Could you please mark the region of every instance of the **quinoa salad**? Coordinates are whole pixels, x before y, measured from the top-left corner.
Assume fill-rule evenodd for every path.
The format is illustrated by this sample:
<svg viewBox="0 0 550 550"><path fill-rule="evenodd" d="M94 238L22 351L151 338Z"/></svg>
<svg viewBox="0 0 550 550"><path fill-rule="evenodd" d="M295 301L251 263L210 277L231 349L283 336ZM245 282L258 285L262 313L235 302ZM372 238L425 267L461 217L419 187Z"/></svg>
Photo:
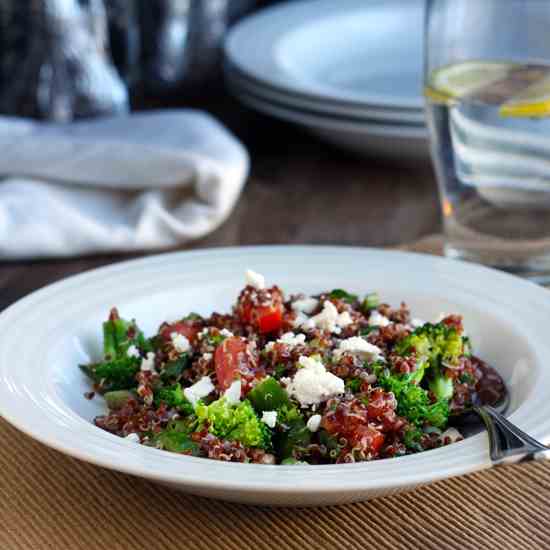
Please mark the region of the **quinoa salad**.
<svg viewBox="0 0 550 550"><path fill-rule="evenodd" d="M324 464L356 462L401 456L447 445L463 438L449 423L449 418L474 404L496 404L505 392L502 380L495 370L474 355L459 315L444 315L435 323L413 318L405 303L396 308L381 302L376 292L362 297L339 288L315 296L299 295L285 296L279 287L266 285L264 276L249 270L245 275L245 284L230 314L214 313L207 318L192 312L178 320L163 323L156 334L147 338L134 320L124 320L114 307L103 327L103 360L80 366L93 383L88 400L101 393L109 410L93 420L96 426L133 442L181 454L226 461L266 464Z"/></svg>

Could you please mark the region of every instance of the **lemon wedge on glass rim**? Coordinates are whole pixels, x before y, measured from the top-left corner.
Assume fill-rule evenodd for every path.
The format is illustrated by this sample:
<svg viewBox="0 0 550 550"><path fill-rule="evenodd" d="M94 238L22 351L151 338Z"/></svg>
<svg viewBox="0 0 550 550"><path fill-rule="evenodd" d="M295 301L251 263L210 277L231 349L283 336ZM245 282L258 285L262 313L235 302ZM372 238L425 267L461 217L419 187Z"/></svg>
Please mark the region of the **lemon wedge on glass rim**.
<svg viewBox="0 0 550 550"><path fill-rule="evenodd" d="M452 103L457 100L467 97L473 100L487 96L487 91L491 92L491 103L500 105L500 115L504 117L525 117L525 118L550 116L550 67L542 65L523 65L509 62L487 61L467 61L441 67L431 74L425 93L427 98L438 103Z"/></svg>

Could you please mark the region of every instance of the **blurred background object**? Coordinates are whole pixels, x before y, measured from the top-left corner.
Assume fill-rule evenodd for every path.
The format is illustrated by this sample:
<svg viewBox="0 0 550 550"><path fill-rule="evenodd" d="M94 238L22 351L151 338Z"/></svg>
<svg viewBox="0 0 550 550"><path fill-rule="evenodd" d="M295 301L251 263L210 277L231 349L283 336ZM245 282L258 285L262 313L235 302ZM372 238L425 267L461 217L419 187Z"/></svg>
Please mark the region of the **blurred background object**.
<svg viewBox="0 0 550 550"><path fill-rule="evenodd" d="M58 121L125 112L129 107L129 97L163 97L195 92L208 82L220 77L221 44L230 25L254 9L270 2L259 0L3 0L0 7L0 113Z"/></svg>
<svg viewBox="0 0 550 550"><path fill-rule="evenodd" d="M1 70L0 108L1 113L59 121L66 121L76 118L125 112L128 108L128 93L112 64L108 50L108 29L106 11L102 0L34 0L27 2L16 0L5 0L1 5L0 15L1 21L0 64Z"/></svg>

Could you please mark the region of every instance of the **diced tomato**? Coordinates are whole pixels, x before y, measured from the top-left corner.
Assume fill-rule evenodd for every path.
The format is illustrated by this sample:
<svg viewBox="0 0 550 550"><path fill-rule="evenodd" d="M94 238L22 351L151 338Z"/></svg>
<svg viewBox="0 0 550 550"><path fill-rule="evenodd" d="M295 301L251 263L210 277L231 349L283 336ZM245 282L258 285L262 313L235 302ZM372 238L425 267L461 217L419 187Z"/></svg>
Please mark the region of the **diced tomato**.
<svg viewBox="0 0 550 550"><path fill-rule="evenodd" d="M260 332L265 334L275 332L281 328L282 322L282 308L270 306L268 307L263 307L257 308L255 312L258 328Z"/></svg>
<svg viewBox="0 0 550 550"><path fill-rule="evenodd" d="M276 287L269 289L251 292L248 286L241 294L237 306L237 312L242 322L251 325L261 333L266 334L279 331L283 324L283 297L281 291Z"/></svg>
<svg viewBox="0 0 550 550"><path fill-rule="evenodd" d="M361 425L348 437L352 447L358 447L365 451L370 452L374 455L377 455L384 442L385 438L384 434L375 428L367 425Z"/></svg>
<svg viewBox="0 0 550 550"><path fill-rule="evenodd" d="M174 332L180 334L184 336L192 343L196 340L197 335L200 330L200 328L189 323L183 321L179 321L174 323L165 325L161 330L160 334L162 339L167 342L171 341L171 336Z"/></svg>
<svg viewBox="0 0 550 550"><path fill-rule="evenodd" d="M247 365L248 361L246 355L247 341L238 337L231 337L224 340L216 349L214 358L216 371L216 375L219 389L222 391L226 390L233 382L240 377L242 367Z"/></svg>

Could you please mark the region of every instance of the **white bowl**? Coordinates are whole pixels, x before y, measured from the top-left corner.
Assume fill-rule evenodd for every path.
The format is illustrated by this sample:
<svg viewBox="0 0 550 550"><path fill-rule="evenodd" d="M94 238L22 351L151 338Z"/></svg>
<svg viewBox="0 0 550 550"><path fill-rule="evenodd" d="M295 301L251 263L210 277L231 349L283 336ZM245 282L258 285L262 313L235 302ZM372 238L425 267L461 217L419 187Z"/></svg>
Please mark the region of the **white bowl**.
<svg viewBox="0 0 550 550"><path fill-rule="evenodd" d="M418 317L430 320L442 312L462 313L477 353L498 369L508 385L512 400L509 419L541 441L550 440L550 372L546 363L550 353L547 325L550 314L550 301L547 291L523 280L478 266L429 256L355 248L323 247L259 247L219 249L162 255L118 264L79 275L35 292L0 314L0 414L19 429L44 443L70 455L112 469L148 478L195 494L261 505L323 505L363 500L437 480L486 468L491 465L485 433L437 450L399 458L347 465L304 466L275 466L227 463L184 456L141 446L96 428L91 419L103 411L102 399L86 400L83 396L90 384L76 366L101 354L101 323L111 306L117 305L124 316L136 317L147 333L154 331L162 320L174 319L191 310L205 313L228 310L243 284L243 273L247 266L266 275L268 282L277 283L288 292L304 291L313 293L338 286L360 293L376 290L391 304L406 300Z"/></svg>
<svg viewBox="0 0 550 550"><path fill-rule="evenodd" d="M262 84L309 99L334 102L344 107L385 107L393 109L422 110L424 105L422 96L424 0L311 0L307 2L287 2L265 9L245 18L232 28L225 42L225 58L242 74Z"/></svg>

